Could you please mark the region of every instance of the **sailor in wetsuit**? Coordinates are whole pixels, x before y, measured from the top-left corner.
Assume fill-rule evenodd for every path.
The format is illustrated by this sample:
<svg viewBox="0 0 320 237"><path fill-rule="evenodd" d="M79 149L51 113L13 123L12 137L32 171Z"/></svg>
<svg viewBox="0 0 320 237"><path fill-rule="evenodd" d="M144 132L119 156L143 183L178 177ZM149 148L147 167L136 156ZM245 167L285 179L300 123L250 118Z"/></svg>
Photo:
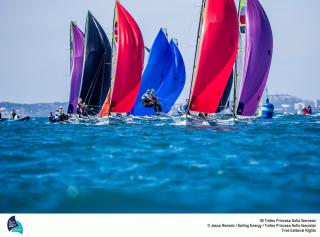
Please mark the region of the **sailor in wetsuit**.
<svg viewBox="0 0 320 237"><path fill-rule="evenodd" d="M310 105L309 105L307 110L309 115L313 114L312 113L312 109Z"/></svg>
<svg viewBox="0 0 320 237"><path fill-rule="evenodd" d="M188 114L188 115L190 114L189 105L189 99L186 99L186 103L180 106L179 107L177 111L178 115L182 116L183 115Z"/></svg>
<svg viewBox="0 0 320 237"><path fill-rule="evenodd" d="M83 102L81 98L79 98L77 106L77 113L78 115L87 116L89 115L88 108L88 106L84 103L86 102Z"/></svg>
<svg viewBox="0 0 320 237"><path fill-rule="evenodd" d="M160 113L162 112L162 108L158 99L154 94L154 90L152 89L148 89L146 93L141 97L144 107L148 108L153 107L156 113Z"/></svg>
<svg viewBox="0 0 320 237"><path fill-rule="evenodd" d="M17 119L18 119L18 117L15 110L13 110L11 117L12 120Z"/></svg>

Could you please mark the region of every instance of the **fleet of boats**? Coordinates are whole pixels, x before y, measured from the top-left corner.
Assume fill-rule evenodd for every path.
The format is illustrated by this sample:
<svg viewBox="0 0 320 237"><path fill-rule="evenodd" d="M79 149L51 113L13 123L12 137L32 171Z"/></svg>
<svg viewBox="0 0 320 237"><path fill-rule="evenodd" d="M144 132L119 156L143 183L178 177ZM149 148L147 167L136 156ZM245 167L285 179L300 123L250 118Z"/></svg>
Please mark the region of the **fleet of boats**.
<svg viewBox="0 0 320 237"><path fill-rule="evenodd" d="M108 119L114 116L159 116L169 113L182 91L186 83L186 71L184 61L179 48L177 39L169 39L167 29L161 28L150 50L147 64L144 69L145 49L143 37L140 29L134 18L120 2L116 0L114 12L113 30L110 42L102 27L92 14L88 12L85 30L84 34L73 21L71 25L71 34L70 38L71 46L71 85L68 115L63 121L75 116L104 118ZM241 116L255 116L260 105L265 90L272 59L273 47L273 40L271 26L267 16L259 0L240 0L238 9L234 0L202 0L191 84L189 98L185 107L185 114L178 114L189 123L200 120L211 121L221 114L228 114L234 118ZM161 114L152 106L148 106L140 99L148 92L161 108Z"/></svg>

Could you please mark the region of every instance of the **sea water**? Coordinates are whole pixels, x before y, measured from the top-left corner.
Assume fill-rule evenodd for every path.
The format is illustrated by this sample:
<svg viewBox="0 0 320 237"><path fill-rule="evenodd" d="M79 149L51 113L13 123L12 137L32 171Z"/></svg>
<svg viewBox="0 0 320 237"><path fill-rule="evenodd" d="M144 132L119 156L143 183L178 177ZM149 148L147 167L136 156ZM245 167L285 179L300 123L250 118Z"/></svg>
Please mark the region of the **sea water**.
<svg viewBox="0 0 320 237"><path fill-rule="evenodd" d="M0 212L13 213L135 213L282 213L320 212L320 116L287 116L279 115L271 120L245 120L223 125L194 127L179 125L170 119L131 119L113 124L102 123L49 124L45 118L37 118L27 122L0 122Z"/></svg>

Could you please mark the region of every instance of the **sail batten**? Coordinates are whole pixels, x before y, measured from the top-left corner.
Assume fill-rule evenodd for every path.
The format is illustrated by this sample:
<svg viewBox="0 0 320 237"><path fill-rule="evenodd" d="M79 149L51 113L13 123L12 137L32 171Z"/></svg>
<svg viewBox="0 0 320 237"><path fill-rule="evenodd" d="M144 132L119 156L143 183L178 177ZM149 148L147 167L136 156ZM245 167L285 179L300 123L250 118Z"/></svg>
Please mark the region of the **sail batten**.
<svg viewBox="0 0 320 237"><path fill-rule="evenodd" d="M231 74L236 57L239 37L236 6L233 0L206 0L204 6L204 10L203 15L200 21L204 21L200 27L200 39L198 53L196 56L196 62L194 74L194 78L191 93L190 110L194 112L213 113L217 111L220 102L225 90Z"/></svg>
<svg viewBox="0 0 320 237"><path fill-rule="evenodd" d="M70 61L71 71L71 83L69 103L68 110L68 114L72 114L76 113L77 104L78 102L78 98L80 91L81 79L83 66L84 52L84 35L83 33L77 26L74 22L71 22L70 41L70 57L71 63Z"/></svg>

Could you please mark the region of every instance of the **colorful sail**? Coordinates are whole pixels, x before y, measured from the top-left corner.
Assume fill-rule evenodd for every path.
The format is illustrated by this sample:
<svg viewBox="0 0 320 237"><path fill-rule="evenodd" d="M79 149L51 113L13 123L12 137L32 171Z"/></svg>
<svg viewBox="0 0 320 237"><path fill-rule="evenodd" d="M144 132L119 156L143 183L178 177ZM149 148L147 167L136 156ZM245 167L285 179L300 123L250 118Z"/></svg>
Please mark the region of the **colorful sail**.
<svg viewBox="0 0 320 237"><path fill-rule="evenodd" d="M165 79L168 75L173 64L173 56L170 44L168 43L167 33L165 29L160 29L160 30L151 48L149 59L146 67L143 73L141 87L137 98L134 106L131 112L132 115L139 116L145 116L154 114L154 108L145 108L142 103L141 98L145 92L149 89L154 89L154 92L158 90Z"/></svg>
<svg viewBox="0 0 320 237"><path fill-rule="evenodd" d="M249 116L255 115L258 106L265 88L272 60L273 46L273 38L271 26L267 16L262 6L258 0L247 0L247 24L246 39L245 56L243 73L243 77L241 85L241 94L237 112L238 115Z"/></svg>
<svg viewBox="0 0 320 237"><path fill-rule="evenodd" d="M162 108L163 112L167 114L171 109L180 95L184 87L186 78L186 73L184 61L182 56L178 48L178 43L176 39L170 41L170 45L173 55L172 54L173 63L169 75L166 77L161 86L158 90L155 95L159 98Z"/></svg>
<svg viewBox="0 0 320 237"><path fill-rule="evenodd" d="M190 110L195 112L212 113L216 112L228 82L236 57L238 46L239 35L238 28L237 12L234 0L205 0L203 6L204 8L200 22L202 22L200 28L195 67L192 87L191 91Z"/></svg>
<svg viewBox="0 0 320 237"><path fill-rule="evenodd" d="M144 41L140 30L134 19L124 7L117 1L116 4L116 15L114 24L114 28L118 31L115 37L117 52L114 72L114 76L110 92L110 99L106 99L103 107L98 116L108 116L110 112L117 113L129 113L133 107L137 97L140 88L144 59Z"/></svg>
<svg viewBox="0 0 320 237"><path fill-rule="evenodd" d="M69 114L73 114L76 113L77 104L78 102L78 98L80 91L81 80L82 74L84 54L84 35L83 33L77 26L74 22L71 22L70 39L70 54L71 64L70 62L71 70L71 85L69 102L68 111Z"/></svg>
<svg viewBox="0 0 320 237"><path fill-rule="evenodd" d="M106 97L110 87L111 75L111 61L112 59L111 46L107 37L102 27L90 12L88 14L86 23L85 40L85 54L81 88L80 97L89 107L93 114L97 114L100 110Z"/></svg>

